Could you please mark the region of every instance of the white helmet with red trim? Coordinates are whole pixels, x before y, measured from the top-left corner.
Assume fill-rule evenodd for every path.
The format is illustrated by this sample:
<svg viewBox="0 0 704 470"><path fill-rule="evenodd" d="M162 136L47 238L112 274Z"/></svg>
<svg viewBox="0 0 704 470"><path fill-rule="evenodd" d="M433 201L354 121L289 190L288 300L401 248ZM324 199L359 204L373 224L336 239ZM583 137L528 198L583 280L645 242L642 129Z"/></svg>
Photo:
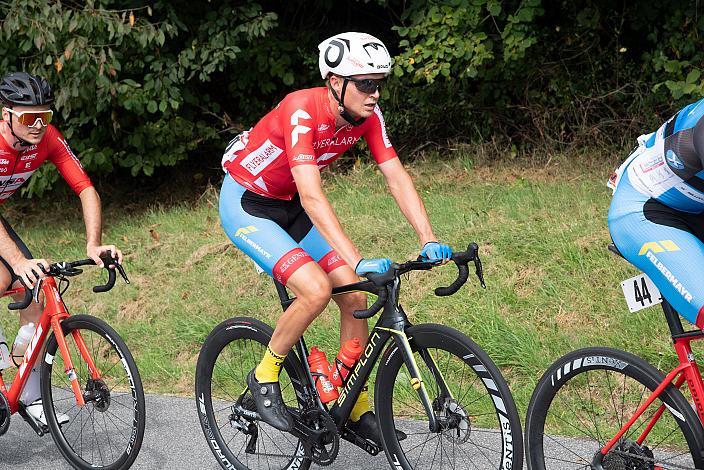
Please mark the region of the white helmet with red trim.
<svg viewBox="0 0 704 470"><path fill-rule="evenodd" d="M322 78L326 79L330 73L344 77L356 75L381 73L388 75L391 68L391 58L387 49L382 41L369 34L356 32L345 32L330 37L319 44L319 66Z"/></svg>

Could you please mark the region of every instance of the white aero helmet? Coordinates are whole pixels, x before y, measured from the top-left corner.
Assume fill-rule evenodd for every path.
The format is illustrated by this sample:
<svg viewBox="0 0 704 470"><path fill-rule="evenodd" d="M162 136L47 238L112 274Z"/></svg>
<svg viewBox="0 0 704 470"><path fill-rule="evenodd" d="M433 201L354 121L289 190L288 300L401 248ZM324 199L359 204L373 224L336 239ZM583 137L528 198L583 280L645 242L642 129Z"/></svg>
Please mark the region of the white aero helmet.
<svg viewBox="0 0 704 470"><path fill-rule="evenodd" d="M391 58L387 49L382 41L369 34L356 32L345 32L330 37L319 44L319 66L322 78L326 79L330 73L340 76L347 77L355 75L381 73L388 75L391 68Z"/></svg>

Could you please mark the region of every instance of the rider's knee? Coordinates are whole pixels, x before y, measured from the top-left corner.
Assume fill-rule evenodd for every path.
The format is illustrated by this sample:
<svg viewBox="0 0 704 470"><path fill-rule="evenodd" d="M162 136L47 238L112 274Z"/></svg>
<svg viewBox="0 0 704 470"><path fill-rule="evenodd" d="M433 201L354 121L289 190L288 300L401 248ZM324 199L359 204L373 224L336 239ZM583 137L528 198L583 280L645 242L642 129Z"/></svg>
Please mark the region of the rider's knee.
<svg viewBox="0 0 704 470"><path fill-rule="evenodd" d="M309 280L298 297L300 300L308 306L309 311L316 312L316 316L326 307L330 300L332 295L332 284L327 276L317 276Z"/></svg>

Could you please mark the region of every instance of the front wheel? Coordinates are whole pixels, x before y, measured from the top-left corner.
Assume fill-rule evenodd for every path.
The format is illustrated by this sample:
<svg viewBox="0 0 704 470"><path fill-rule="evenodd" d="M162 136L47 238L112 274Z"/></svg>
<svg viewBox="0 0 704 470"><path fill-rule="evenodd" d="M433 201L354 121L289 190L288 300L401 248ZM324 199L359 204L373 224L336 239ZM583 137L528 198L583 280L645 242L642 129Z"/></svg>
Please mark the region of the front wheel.
<svg viewBox="0 0 704 470"><path fill-rule="evenodd" d="M629 353L608 348L593 347L572 352L556 361L546 372L537 385L530 402L526 420L526 459L529 470L561 470L594 468L659 470L674 469L703 469L704 463L701 454L704 444L702 427L697 416L679 390L672 385L667 386L657 399L652 403L604 457L600 451L634 415L635 411L647 400L664 378L662 373L642 359ZM662 415L658 417L658 411L664 403Z"/></svg>
<svg viewBox="0 0 704 470"><path fill-rule="evenodd" d="M246 376L261 360L273 333L271 327L253 318L240 317L227 320L216 326L204 342L197 362L195 392L200 423L209 446L223 469L254 470L304 470L310 468L311 460L305 454L303 442L289 433L277 430L256 417L256 406L246 383ZM304 379L303 372L294 352L291 352L284 361L279 379L283 399L287 406L299 410L304 400L299 389Z"/></svg>
<svg viewBox="0 0 704 470"><path fill-rule="evenodd" d="M394 343L384 352L377 375L375 390L375 405L382 433L386 455L393 469L433 469L474 468L503 470L507 469L518 470L522 468L522 435L519 417L512 395L498 368L478 345L461 332L441 325L426 324L409 327L405 332L413 350L413 355L430 400L435 418L441 427L437 432L430 431L427 414L414 387L398 346ZM407 433L407 438L399 441L394 428Z"/></svg>
<svg viewBox="0 0 704 470"><path fill-rule="evenodd" d="M77 315L65 319L61 325L75 373L85 402L85 406L78 406L67 373L67 367L61 354L57 352L58 343L54 332L49 338L41 368L41 391L45 415L50 432L61 453L74 468L116 470L129 468L136 458L141 447L145 428L145 399L140 376L134 360L125 343L111 327L100 319L87 315ZM89 368L86 355L90 357L95 365L97 377Z"/></svg>

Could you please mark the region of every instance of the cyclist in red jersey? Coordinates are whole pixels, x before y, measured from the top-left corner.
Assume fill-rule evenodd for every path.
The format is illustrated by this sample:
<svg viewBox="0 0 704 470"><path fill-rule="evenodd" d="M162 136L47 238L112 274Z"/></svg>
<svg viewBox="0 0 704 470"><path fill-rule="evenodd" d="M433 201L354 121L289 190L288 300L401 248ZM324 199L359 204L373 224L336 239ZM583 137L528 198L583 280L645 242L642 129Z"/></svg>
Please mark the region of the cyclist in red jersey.
<svg viewBox="0 0 704 470"><path fill-rule="evenodd" d="M101 255L108 252L122 263L122 252L113 245L101 245L101 210L100 199L90 180L62 134L50 122L54 112L49 108L53 102L52 90L44 78L23 72L14 72L0 78L0 101L3 107L0 128L0 204L8 198L27 181L35 170L46 160L51 161L81 200L87 239L86 251L88 256L102 266ZM49 268L49 263L44 259L35 259L4 217L0 216L0 293L4 293L9 287L20 287L19 277L30 289L40 279L44 277L43 268ZM30 418L46 426L40 395L38 368L33 368L20 400ZM44 306L33 302L28 308L20 312L20 327L31 322L37 324ZM63 423L68 421L68 417L62 414L58 419Z"/></svg>
<svg viewBox="0 0 704 470"><path fill-rule="evenodd" d="M320 172L362 137L366 140L396 202L418 236L423 258L446 262L452 254L450 247L437 241L424 206L407 172L399 160L387 135L381 110L378 105L380 85L391 69L391 59L385 45L375 37L361 33L341 33L319 44L319 68L327 86L296 91L288 95L250 130L239 135L229 145L223 158L226 174L220 196L220 212L223 228L234 243L255 261L258 266L291 289L298 297L281 316L262 362L248 375L248 384L263 420L282 431L291 430L293 421L281 399L278 376L283 359L308 326L324 309L330 300L332 287L356 282L361 274L387 271L391 265L388 258L365 259L344 231L322 189ZM352 337L367 338L368 321L354 319L353 311L366 308L366 294L352 293L334 298L341 311L341 344ZM352 410L350 426L359 434L380 444L380 436L365 390Z"/></svg>

